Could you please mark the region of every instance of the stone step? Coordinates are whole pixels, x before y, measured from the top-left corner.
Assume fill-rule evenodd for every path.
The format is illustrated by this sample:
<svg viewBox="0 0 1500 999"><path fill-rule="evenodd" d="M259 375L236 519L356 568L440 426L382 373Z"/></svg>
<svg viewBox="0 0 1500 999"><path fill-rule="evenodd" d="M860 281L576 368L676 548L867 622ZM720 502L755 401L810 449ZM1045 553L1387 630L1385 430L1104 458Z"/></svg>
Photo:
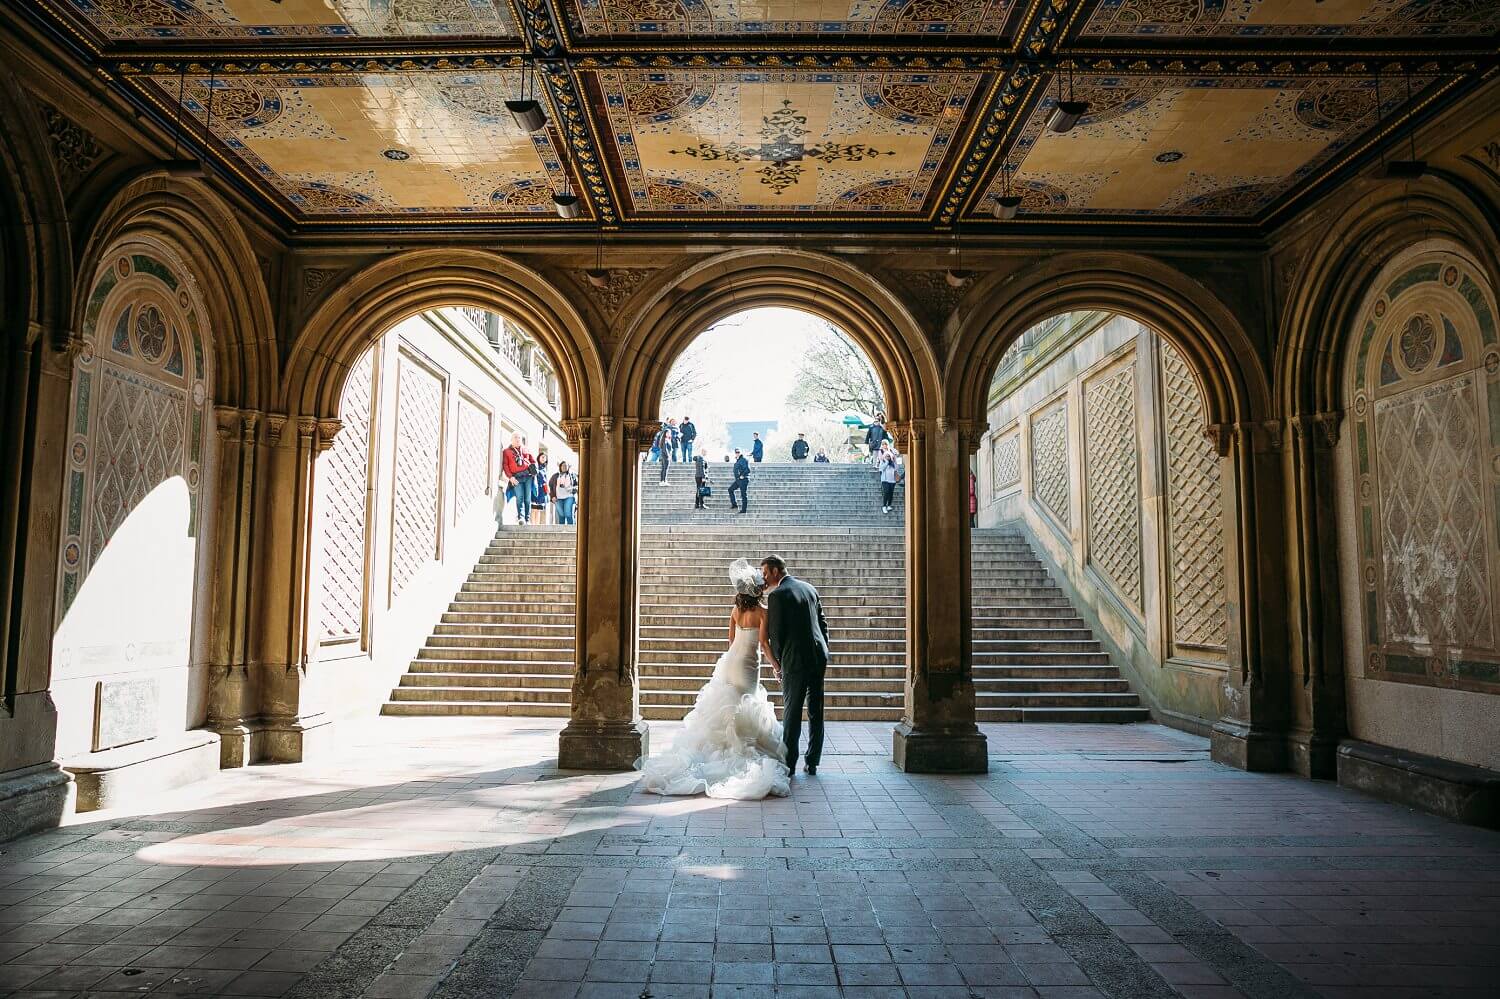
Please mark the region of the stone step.
<svg viewBox="0 0 1500 999"><path fill-rule="evenodd" d="M1109 665L1110 661L1106 652L1054 652L1050 653L1020 652L1003 653L975 651L973 658L975 667L982 666L1051 665Z"/></svg>
<svg viewBox="0 0 1500 999"><path fill-rule="evenodd" d="M526 660L507 659L494 657L477 657L468 659L416 659L411 662L408 673L403 675L448 675L467 674L490 675L494 674L511 675L513 671L523 675L546 675L558 678L563 685L570 683L575 667L572 658L547 660L534 659Z"/></svg>
<svg viewBox="0 0 1500 999"><path fill-rule="evenodd" d="M825 707L872 707L901 706L903 694L899 691L893 693L846 691L834 692L825 687ZM697 688L681 691L653 690L648 701L645 691L642 691L642 706L648 703L659 706L672 705L691 707L697 697ZM780 691L767 686L770 702L779 708L782 700Z"/></svg>
<svg viewBox="0 0 1500 999"><path fill-rule="evenodd" d="M571 687L571 671L562 673L550 672L450 672L441 673L409 672L402 677L398 688L479 688L500 689L515 687L555 690ZM565 694L562 699L565 703L568 698Z"/></svg>
<svg viewBox="0 0 1500 999"><path fill-rule="evenodd" d="M980 639L976 638L972 641L975 654L1034 653L1060 653L1064 654L1098 652L1101 647L1098 642L1091 639L1081 640L1025 640L1003 639Z"/></svg>
<svg viewBox="0 0 1500 999"><path fill-rule="evenodd" d="M973 665L973 675L976 681L1013 679L1028 680L1067 679L1113 679L1120 675L1117 667L1107 663L1060 664L1037 663L1021 665L1005 665L1001 666L977 664Z"/></svg>
<svg viewBox="0 0 1500 999"><path fill-rule="evenodd" d="M844 677L831 674L825 677L825 695L836 693L894 693L895 697L902 697L903 687L900 677L893 684L891 679L883 677ZM707 682L708 676L665 677L643 674L641 678L641 696L643 701L661 691L696 693ZM770 691L780 691L780 686L767 668L762 677L762 683Z"/></svg>
<svg viewBox="0 0 1500 999"><path fill-rule="evenodd" d="M467 701L476 702L496 701L503 702L535 702L567 705L571 694L571 686L551 687L526 687L510 685L506 686L469 687L465 686L397 687L392 692L391 701L398 703L420 701L463 702Z"/></svg>
<svg viewBox="0 0 1500 999"><path fill-rule="evenodd" d="M1119 694L1135 697L1126 681L1120 678L1104 679L1060 678L992 678L975 676L976 697L983 699L993 696L1009 696L1033 694L1058 694L1081 693Z"/></svg>
<svg viewBox="0 0 1500 999"><path fill-rule="evenodd" d="M439 646L427 645L418 651L416 659L428 661L474 660L496 662L504 661L530 664L536 662L573 662L573 646L550 648L495 648L470 645L463 646Z"/></svg>
<svg viewBox="0 0 1500 999"><path fill-rule="evenodd" d="M570 706L566 702L550 704L532 701L512 702L452 702L430 701L388 701L382 706L381 714L385 716L413 716L436 717L472 716L554 717L565 718L570 716Z"/></svg>
<svg viewBox="0 0 1500 999"><path fill-rule="evenodd" d="M504 634L492 635L468 633L460 634L441 633L430 635L426 647L430 649L447 648L473 648L519 650L569 650L573 648L574 638L572 634L547 635L531 634L523 631Z"/></svg>
<svg viewBox="0 0 1500 999"><path fill-rule="evenodd" d="M905 662L882 665L835 663L830 664L825 678L846 677L853 679L880 679L893 682L899 688L907 675ZM690 678L699 683L706 682L712 671L713 663L658 663L642 663L640 670L642 677L650 676L664 679L673 678ZM762 681L771 675L769 670L762 667Z"/></svg>
<svg viewBox="0 0 1500 999"><path fill-rule="evenodd" d="M1013 708L977 707L976 720L980 722L1012 722L1099 724L1120 724L1150 721L1150 714L1143 708L1114 708L1092 707L1079 708L1055 707Z"/></svg>
<svg viewBox="0 0 1500 999"><path fill-rule="evenodd" d="M488 621L484 622L454 621L444 620L434 626L433 635L479 635L499 637L517 635L545 636L563 638L571 642L575 636L571 609L562 623L525 621L509 622ZM444 613L444 618L450 617L451 612Z"/></svg>
<svg viewBox="0 0 1500 999"><path fill-rule="evenodd" d="M1139 707L1140 702L1136 695L1128 691L1124 693L1094 692L1011 692L997 693L987 690L981 697L976 690L976 703L988 708L1023 707L1091 707L1132 708Z"/></svg>

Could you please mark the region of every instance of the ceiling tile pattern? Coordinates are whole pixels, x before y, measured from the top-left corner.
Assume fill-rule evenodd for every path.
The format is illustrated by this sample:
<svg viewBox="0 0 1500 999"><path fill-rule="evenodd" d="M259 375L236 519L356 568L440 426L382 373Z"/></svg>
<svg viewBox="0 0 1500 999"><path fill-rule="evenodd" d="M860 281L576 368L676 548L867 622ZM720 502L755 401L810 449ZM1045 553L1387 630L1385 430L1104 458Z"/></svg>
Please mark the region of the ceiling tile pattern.
<svg viewBox="0 0 1500 999"><path fill-rule="evenodd" d="M1017 0L579 0L572 17L574 30L585 36L667 37L695 35L755 37L806 34L970 36L1000 36L1017 5Z"/></svg>
<svg viewBox="0 0 1500 999"><path fill-rule="evenodd" d="M1439 36L1485 35L1500 29L1500 4L1492 0L1101 0L1081 31L1083 37L1188 38L1353 38L1357 37L1412 38Z"/></svg>
<svg viewBox="0 0 1500 999"><path fill-rule="evenodd" d="M339 217L548 216L553 213L551 193L564 187L563 167L550 129L527 135L516 125L502 103L520 89L521 75L516 70L481 73L409 73L239 77L225 79L156 77L154 82L165 99L175 101L180 90L186 112L216 138L243 169L266 184L299 215Z"/></svg>
<svg viewBox="0 0 1500 999"><path fill-rule="evenodd" d="M1375 81L1254 78L1084 77L1073 81L1073 97L1089 102L1090 110L1071 131L1059 135L1045 126L1056 104L1056 89L1037 102L1012 149L1014 193L1022 195L1022 211L1031 215L1218 218L1254 217L1377 122ZM1404 91L1388 84L1379 96L1388 115L1404 102ZM988 212L1003 192L1004 180L997 176L984 197L981 209ZM1432 81L1420 78L1411 84L1418 92Z"/></svg>
<svg viewBox="0 0 1500 999"><path fill-rule="evenodd" d="M180 41L373 38L517 37L519 33L508 0L71 0L66 4L107 39L134 42Z"/></svg>
<svg viewBox="0 0 1500 999"><path fill-rule="evenodd" d="M1407 115L1442 108L1500 65L1500 0L26 0L69 44L95 50L89 59L162 126L184 134L183 155L203 155L234 183L294 226L444 225L461 222L579 226L822 226L830 230L946 231L959 222L977 227L1165 223L1258 227L1307 199L1373 148L1373 135L1404 136ZM549 126L533 135L520 130L503 105L522 90L522 64L548 112ZM1067 135L1047 130L1061 72L1091 109ZM584 197L577 222L558 219L551 197L570 188ZM994 217L1009 176L1024 200L1015 221Z"/></svg>
<svg viewBox="0 0 1500 999"><path fill-rule="evenodd" d="M954 138L982 80L981 74L845 74L802 72L694 72L610 71L597 74L597 89L606 114L614 163L635 212L673 214L724 211L754 215L800 213L920 214L954 148Z"/></svg>

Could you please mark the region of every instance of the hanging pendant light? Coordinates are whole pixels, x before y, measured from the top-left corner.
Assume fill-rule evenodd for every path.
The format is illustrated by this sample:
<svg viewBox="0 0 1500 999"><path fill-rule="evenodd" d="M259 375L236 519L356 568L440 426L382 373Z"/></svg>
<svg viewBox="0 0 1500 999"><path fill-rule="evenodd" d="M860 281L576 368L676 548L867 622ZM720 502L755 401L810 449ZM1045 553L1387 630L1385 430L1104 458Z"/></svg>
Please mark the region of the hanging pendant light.
<svg viewBox="0 0 1500 999"><path fill-rule="evenodd" d="M520 98L504 102L506 107L519 127L530 134L545 128L547 122L547 117L539 101L535 99L534 72L533 64L528 63L522 78L522 89ZM531 83L529 95L527 83Z"/></svg>
<svg viewBox="0 0 1500 999"><path fill-rule="evenodd" d="M596 256L595 267L584 270L584 275L592 287L603 289L609 285L611 278L610 272L602 267L602 252L603 234L601 229L596 242Z"/></svg>
<svg viewBox="0 0 1500 999"><path fill-rule="evenodd" d="M1017 217L1022 201L1022 196L1012 193L1011 186L1011 175L1014 168L1007 162L1002 165L1002 178L1004 194L997 199L993 212L996 218L1002 220L1012 220Z"/></svg>
<svg viewBox="0 0 1500 999"><path fill-rule="evenodd" d="M947 284L953 288L959 288L965 285L973 276L971 272L963 269L962 254L959 226L955 222L954 231L954 242L950 252L955 258L955 266L945 270L944 277Z"/></svg>
<svg viewBox="0 0 1500 999"><path fill-rule="evenodd" d="M185 63L180 63L179 68L179 89L176 113L176 128L173 134L172 158L162 163L162 168L167 175L174 178L189 179L201 179L206 175L201 160L193 157L182 157L179 151L179 141L184 129L183 115L185 108ZM212 102L210 95L210 116Z"/></svg>
<svg viewBox="0 0 1500 999"><path fill-rule="evenodd" d="M1412 109L1412 93L1409 67L1404 67L1406 96L1409 117L1407 122L1410 153L1410 159L1394 159L1384 163L1384 174L1388 179L1409 180L1418 179L1425 174L1427 165L1425 161L1417 158L1415 143L1415 122ZM1377 116L1381 110L1377 105Z"/></svg>
<svg viewBox="0 0 1500 999"><path fill-rule="evenodd" d="M571 190L571 184L565 175L563 192L554 192L552 200L556 211L560 218L567 220L579 217L581 210L581 198Z"/></svg>
<svg viewBox="0 0 1500 999"><path fill-rule="evenodd" d="M1048 126L1054 133L1063 134L1075 127L1088 110L1089 102L1076 100L1073 89L1072 66L1070 62L1068 73L1068 100L1062 100L1061 72L1057 78L1057 98L1054 109L1048 120Z"/></svg>

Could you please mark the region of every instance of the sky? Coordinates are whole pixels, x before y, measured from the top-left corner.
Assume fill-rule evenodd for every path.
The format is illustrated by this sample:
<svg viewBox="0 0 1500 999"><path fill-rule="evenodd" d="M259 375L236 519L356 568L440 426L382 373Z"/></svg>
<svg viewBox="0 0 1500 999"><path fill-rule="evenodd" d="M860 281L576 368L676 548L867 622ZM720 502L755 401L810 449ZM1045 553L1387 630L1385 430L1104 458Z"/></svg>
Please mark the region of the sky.
<svg viewBox="0 0 1500 999"><path fill-rule="evenodd" d="M687 350L700 353L708 387L688 399L688 413L693 402L709 405L728 421L761 419L776 420L783 415L786 397L793 387L800 356L812 337L826 328L824 321L801 311L783 308L761 308L739 313L701 335ZM673 409L684 409L679 403Z"/></svg>

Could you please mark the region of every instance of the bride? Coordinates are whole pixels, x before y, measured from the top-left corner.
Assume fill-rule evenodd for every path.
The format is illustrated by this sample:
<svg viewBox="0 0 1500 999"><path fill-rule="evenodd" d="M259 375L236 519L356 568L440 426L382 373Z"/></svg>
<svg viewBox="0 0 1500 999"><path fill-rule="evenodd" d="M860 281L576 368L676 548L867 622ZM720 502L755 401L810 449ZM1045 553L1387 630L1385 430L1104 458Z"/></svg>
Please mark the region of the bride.
<svg viewBox="0 0 1500 999"><path fill-rule="evenodd" d="M788 795L791 776L784 762L783 735L764 687L759 683L758 649L776 667L766 639L767 611L761 604L765 578L746 559L738 559L729 567L736 594L729 627L730 643L684 721L684 727L669 751L643 761L641 787L648 792L669 795L692 795L704 792L708 797L745 800Z"/></svg>

